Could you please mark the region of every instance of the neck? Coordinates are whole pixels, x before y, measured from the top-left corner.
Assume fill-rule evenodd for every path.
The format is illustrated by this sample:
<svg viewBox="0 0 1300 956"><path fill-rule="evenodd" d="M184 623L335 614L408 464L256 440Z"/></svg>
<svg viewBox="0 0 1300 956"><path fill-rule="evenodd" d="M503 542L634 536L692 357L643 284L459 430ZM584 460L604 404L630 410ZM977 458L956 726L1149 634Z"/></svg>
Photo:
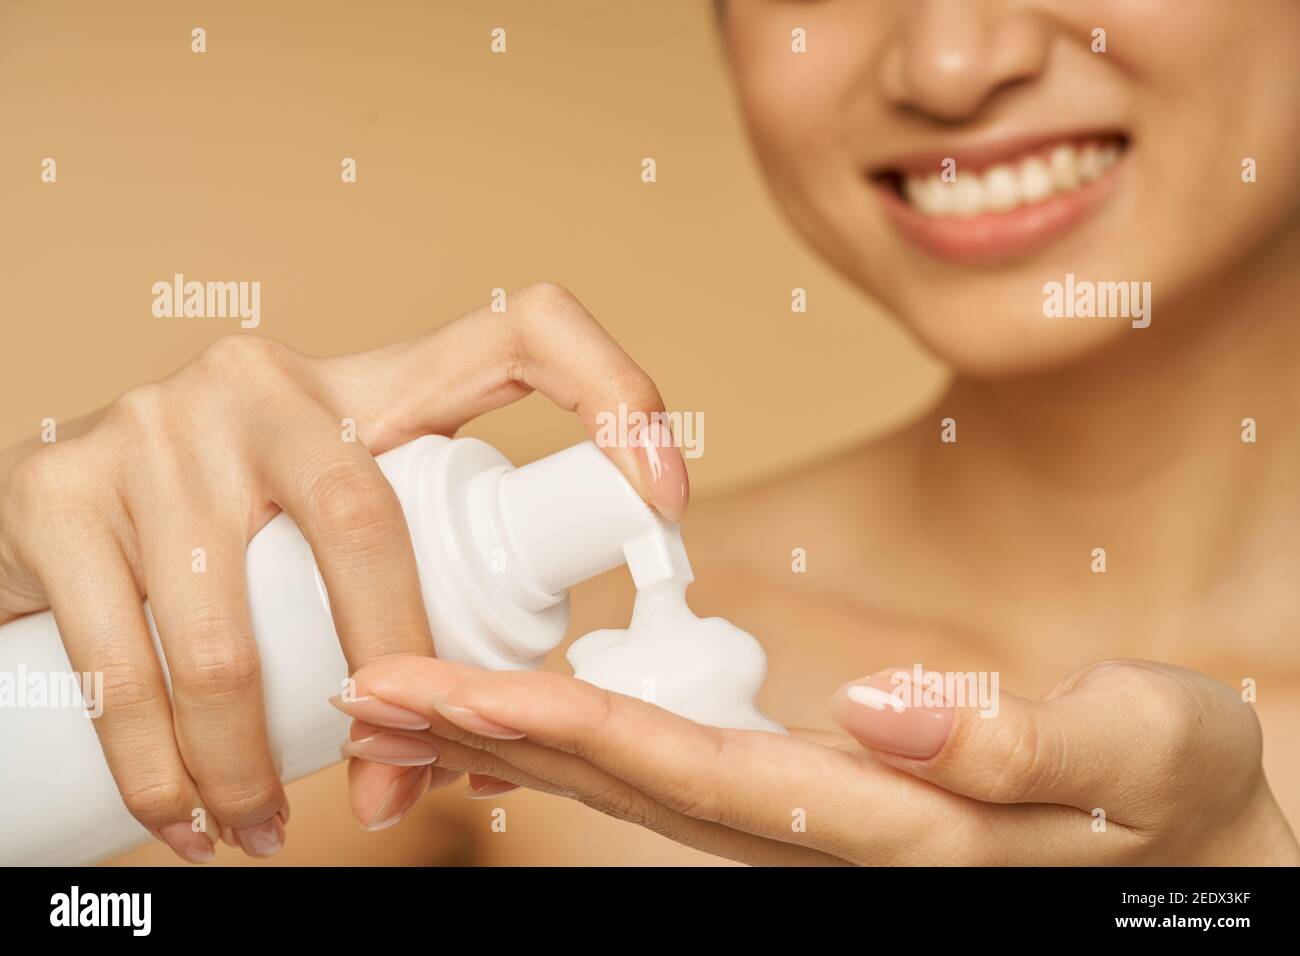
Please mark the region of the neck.
<svg viewBox="0 0 1300 956"><path fill-rule="evenodd" d="M1104 353L1062 371L990 381L958 379L935 411L958 420L958 446L941 446L931 420L920 437L920 480L929 513L951 531L957 548L1016 594L1069 602L1071 588L1091 603L1097 591L1088 591L1093 548L1106 548L1108 604L1131 588L1131 604L1157 614L1161 596L1186 608L1188 600L1277 557L1267 544L1278 539L1277 529L1300 526L1295 480L1300 474L1300 335L1295 303L1300 300L1300 234L1297 230L1184 308L1166 307L1166 322L1126 331L1124 340ZM1243 443L1243 418L1257 421L1257 443Z"/></svg>

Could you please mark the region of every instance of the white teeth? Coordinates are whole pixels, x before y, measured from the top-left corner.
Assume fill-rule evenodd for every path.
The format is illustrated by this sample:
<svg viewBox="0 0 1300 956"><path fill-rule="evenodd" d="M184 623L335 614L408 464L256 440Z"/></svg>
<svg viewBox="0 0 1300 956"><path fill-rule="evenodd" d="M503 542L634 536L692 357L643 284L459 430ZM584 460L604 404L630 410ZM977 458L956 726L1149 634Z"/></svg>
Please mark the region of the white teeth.
<svg viewBox="0 0 1300 956"><path fill-rule="evenodd" d="M923 179L909 177L905 185L910 199L921 211L930 216L938 216L949 214L952 209L952 192L944 187L937 175L932 175Z"/></svg>
<svg viewBox="0 0 1300 956"><path fill-rule="evenodd" d="M1090 143L1083 148L1079 155L1078 168L1081 180L1085 183L1090 182L1100 177L1104 170L1102 163L1100 150L1096 144Z"/></svg>
<svg viewBox="0 0 1300 956"><path fill-rule="evenodd" d="M1021 164L1019 180L1019 191L1021 199L1025 204L1033 204L1044 200L1054 192L1054 183L1053 176L1046 162L1036 157L1032 157Z"/></svg>
<svg viewBox="0 0 1300 956"><path fill-rule="evenodd" d="M1020 194L1018 178L1013 166L995 165L987 170L983 178L984 202L989 209L1000 212L1015 208L1020 202Z"/></svg>
<svg viewBox="0 0 1300 956"><path fill-rule="evenodd" d="M927 180L929 187L929 206L930 214L938 216L949 215L954 212L955 199L953 191L944 184L937 175L931 175Z"/></svg>
<svg viewBox="0 0 1300 956"><path fill-rule="evenodd" d="M928 215L936 215L938 211L934 188L937 183L937 177L932 177L927 178L907 177L904 183L904 193L910 203Z"/></svg>
<svg viewBox="0 0 1300 956"><path fill-rule="evenodd" d="M985 207L984 190L979 178L971 175L962 176L958 174L956 182L949 184L940 183L941 188L948 192L950 212L961 218L968 218L983 212Z"/></svg>
<svg viewBox="0 0 1300 956"><path fill-rule="evenodd" d="M1048 158L1054 184L1057 190L1065 191L1077 188L1080 183L1076 150L1067 144L1054 148Z"/></svg>
<svg viewBox="0 0 1300 956"><path fill-rule="evenodd" d="M989 212L1006 212L1019 206L1039 203L1055 195L1076 189L1099 178L1119 160L1122 150L1120 144L1091 142L1077 148L1068 144L1059 145L1046 154L1031 155L1015 164L1000 164L990 167L981 174L958 173L955 182L945 183L937 175L904 177L903 193L910 203L926 216L937 217L952 216L966 218Z"/></svg>

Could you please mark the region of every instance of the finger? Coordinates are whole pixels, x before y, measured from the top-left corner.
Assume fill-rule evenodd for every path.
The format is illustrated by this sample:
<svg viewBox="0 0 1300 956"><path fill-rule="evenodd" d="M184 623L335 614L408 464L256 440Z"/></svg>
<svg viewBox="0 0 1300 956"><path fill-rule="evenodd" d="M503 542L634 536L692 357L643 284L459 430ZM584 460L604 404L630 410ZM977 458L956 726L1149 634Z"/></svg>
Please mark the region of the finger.
<svg viewBox="0 0 1300 956"><path fill-rule="evenodd" d="M349 761L348 776L352 812L366 831L379 831L395 826L414 808L425 793L452 785L463 777L460 772L440 767L424 765L408 766L393 766L354 759Z"/></svg>
<svg viewBox="0 0 1300 956"><path fill-rule="evenodd" d="M378 751L381 756L418 747L437 750L436 765L447 771L465 772L483 784L466 795L476 799L489 799L519 787L579 801L604 814L642 826L667 838L719 856L754 865L845 865L843 860L801 845L753 836L716 823L695 819L667 808L639 790L572 755L559 753L525 741L503 743L479 738L474 746L421 732L392 730L356 721L350 734L355 742L364 741L371 746L349 749L352 754ZM480 747L495 745L509 749L508 757ZM367 765L365 760L354 760L354 764ZM357 799L354 779L354 805Z"/></svg>
<svg viewBox="0 0 1300 956"><path fill-rule="evenodd" d="M77 549L60 554L61 566L37 568L73 669L81 674L102 674L101 715L93 721L107 763L129 812L142 824L188 862L201 863L213 858L215 845L206 831L194 829L196 818L216 833L217 821L210 819L196 784L185 767L173 729L173 717L161 664L156 654L132 571L110 532L79 532Z"/></svg>
<svg viewBox="0 0 1300 956"><path fill-rule="evenodd" d="M643 498L673 522L680 519L690 496L685 462L662 418L664 403L654 383L571 294L558 286L542 283L508 297L504 314L483 307L424 336L366 353L320 361L323 401L339 415L355 418L362 441L376 454L428 433L450 434L473 418L539 391L561 408L576 413L582 424ZM610 426L619 421L631 424L624 430Z"/></svg>
<svg viewBox="0 0 1300 956"><path fill-rule="evenodd" d="M871 816L885 825L904 822L903 810L917 818L940 812L945 795L932 788L919 788L902 773L873 771L854 756L810 741L754 732L724 731L696 724L639 700L608 693L582 681L542 672L489 673L449 662L392 659L357 673L357 691L409 709L431 721L430 732L495 752L514 765L533 769L544 778L569 766L557 758L576 758L676 813L770 839L807 845L833 855L845 857L847 835L829 822ZM817 825L791 826L806 818Z"/></svg>
<svg viewBox="0 0 1300 956"><path fill-rule="evenodd" d="M282 414L263 433L254 455L276 502L288 513L309 543L329 597L330 609L344 654L353 669L390 655L432 655L433 645L409 531L399 498L366 448L359 443L343 441L328 412L308 400Z"/></svg>
<svg viewBox="0 0 1300 956"><path fill-rule="evenodd" d="M1249 763L1258 732L1250 710L1228 689L1190 671L1142 662L1115 662L1084 669L1069 678L1046 698L1032 702L990 686L981 697L975 675L924 673L919 684L912 671L892 670L844 686L831 699L834 719L889 764L957 793L996 803L1058 803L1090 812L1101 807L1115 821L1142 822L1166 803L1158 797L1210 756L1197 748L1214 747L1225 761Z"/></svg>
<svg viewBox="0 0 1300 956"><path fill-rule="evenodd" d="M137 532L146 587L171 680L177 738L184 761L206 802L243 850L253 856L271 856L283 846L288 803L269 746L259 655L250 622L245 565L245 526L238 513L223 514L223 505L200 500L205 491L173 475L164 518L156 498L143 502L128 497L127 506Z"/></svg>
<svg viewBox="0 0 1300 956"><path fill-rule="evenodd" d="M349 769L349 784L352 812L365 829L384 829L399 822L419 798L407 801L408 792L417 776L405 772L431 762L413 759L409 751L386 763L351 759ZM373 697L352 697L345 703L339 694L329 699L332 704L350 715L385 722L387 728L423 730L429 728L429 721L414 713L384 702ZM461 778L460 773L433 766L427 790L449 786ZM401 791L392 789L399 778L407 779ZM352 727L369 726L356 719ZM342 755L350 758L346 745Z"/></svg>

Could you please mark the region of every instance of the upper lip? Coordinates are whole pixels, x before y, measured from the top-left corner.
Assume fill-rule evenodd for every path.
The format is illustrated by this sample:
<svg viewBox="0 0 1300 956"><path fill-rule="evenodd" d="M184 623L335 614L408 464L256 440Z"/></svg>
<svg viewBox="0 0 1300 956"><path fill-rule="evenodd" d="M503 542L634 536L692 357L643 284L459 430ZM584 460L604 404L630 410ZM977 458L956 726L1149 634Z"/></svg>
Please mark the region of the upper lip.
<svg viewBox="0 0 1300 956"><path fill-rule="evenodd" d="M879 176L938 173L944 160L952 159L956 162L958 170L979 171L999 162L1016 158L1051 145L1110 139L1127 139L1126 133L1116 128L1097 127L1028 134L997 139L989 137L958 142L942 147L924 148L898 156L871 168L871 175Z"/></svg>

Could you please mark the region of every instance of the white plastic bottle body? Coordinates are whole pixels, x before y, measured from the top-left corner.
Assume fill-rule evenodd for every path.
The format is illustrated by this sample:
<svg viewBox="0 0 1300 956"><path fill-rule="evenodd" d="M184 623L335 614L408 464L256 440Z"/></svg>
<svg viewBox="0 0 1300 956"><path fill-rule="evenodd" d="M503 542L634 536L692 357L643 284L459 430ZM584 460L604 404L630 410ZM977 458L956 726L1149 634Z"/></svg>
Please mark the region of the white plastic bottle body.
<svg viewBox="0 0 1300 956"><path fill-rule="evenodd" d="M377 457L402 506L418 568L421 594L438 656L493 670L536 668L561 642L568 628L568 587L625 563L638 590L673 596L681 611L658 628L670 636L683 628L712 643L678 639L670 661L655 643L656 627L601 657L592 641L583 644L595 683L620 692L652 662L667 705L689 718L749 729L781 729L754 709L753 700L764 673L763 652L751 636L693 618L683 596L692 574L678 527L663 522L592 442L584 442L516 470L502 454L478 440L425 436ZM28 693L32 684L66 683L73 675L54 617L47 611L0 626L0 864L72 865L103 861L151 838L127 810L102 755L93 721L80 706L53 707ZM331 618L328 595L307 541L289 517L281 513L256 534L246 550L246 572L252 629L260 657L270 752L283 781L292 781L340 760L350 720L327 702L345 689L349 671ZM111 708L113 687L89 698ZM711 660L710 678L701 679L698 660ZM150 618L155 650L167 666Z"/></svg>
<svg viewBox="0 0 1300 956"><path fill-rule="evenodd" d="M23 617L0 628L0 678L9 674L17 699L0 706L0 865L78 865L108 859L152 838L127 810L104 759L91 718L82 708L41 706L18 680L49 683L73 670L51 612ZM327 701L342 691L349 671L332 621L325 589L307 541L287 514L279 514L254 536L246 551L246 567L252 628L259 649L270 749L281 778L288 783L341 760L340 747L347 735L350 720ZM406 508L404 479L410 444L379 457L380 464ZM436 436L419 440L425 449L450 440ZM151 614L148 619L156 649L160 649Z"/></svg>

